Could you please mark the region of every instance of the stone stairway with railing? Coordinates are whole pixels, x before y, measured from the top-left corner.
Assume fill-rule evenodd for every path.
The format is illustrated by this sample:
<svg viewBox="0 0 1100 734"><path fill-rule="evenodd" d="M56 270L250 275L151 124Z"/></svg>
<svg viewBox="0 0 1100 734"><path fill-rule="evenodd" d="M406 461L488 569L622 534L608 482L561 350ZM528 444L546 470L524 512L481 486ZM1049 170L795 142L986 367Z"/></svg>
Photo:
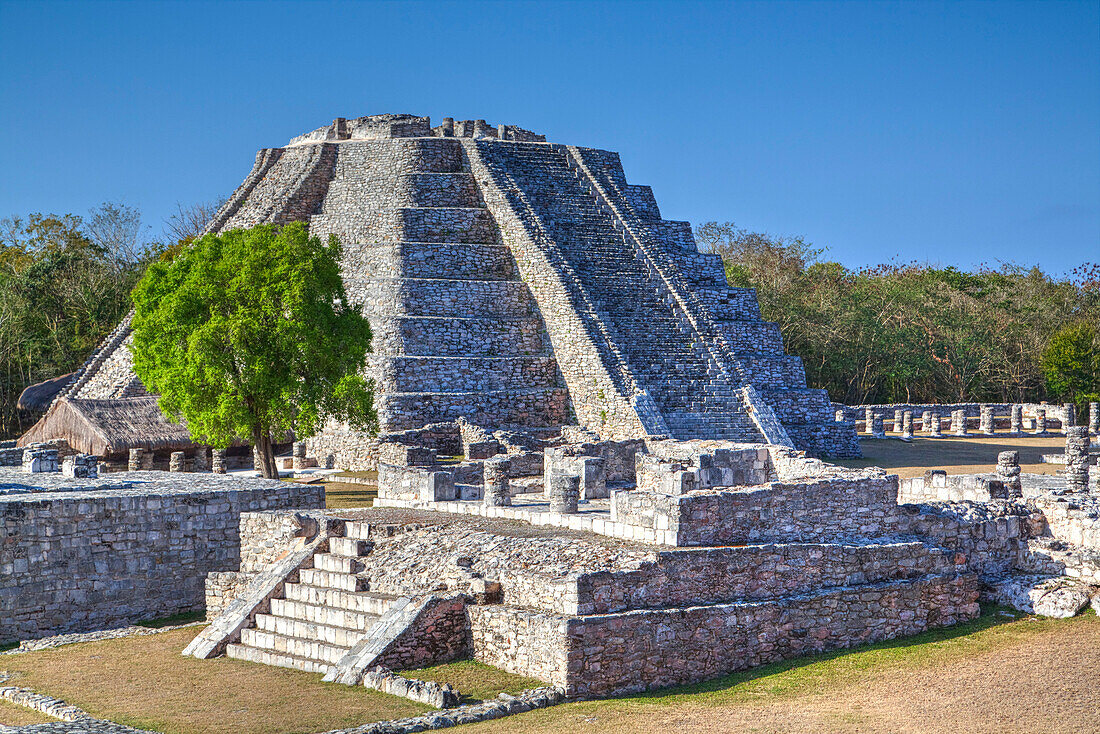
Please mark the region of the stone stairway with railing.
<svg viewBox="0 0 1100 734"><path fill-rule="evenodd" d="M776 325L761 320L753 290L729 288L717 258L697 253L687 224L662 221L648 188L627 185L616 156L586 161L614 181L598 180L602 189L614 182L625 215L639 235L626 233L622 222L597 195L592 173L580 169L564 146L477 141L477 152L519 213L532 228L540 227L560 248L610 328L631 369L656 403L672 436L678 438L716 438L747 441L772 440L750 416L751 410L772 410L784 425L794 425L801 444L812 450L827 449L816 434L836 432L825 392L807 388L800 359L785 354ZM748 384L769 398L767 406L749 404L743 389ZM651 253L643 252L631 242L634 236L646 237ZM705 318L717 333L701 332L695 322ZM671 293L664 278L673 277L679 290ZM677 293L688 293L688 303L676 303ZM732 354L716 349L715 340L719 338Z"/></svg>
<svg viewBox="0 0 1100 734"><path fill-rule="evenodd" d="M563 252L607 321L632 369L654 399L674 437L701 437L753 441L762 439L743 407L740 386L723 379L703 344L690 333L651 284L644 266L624 244L608 217L601 212L568 165L561 151L546 145L496 143L477 146L490 170L508 180L509 188L521 190Z"/></svg>
<svg viewBox="0 0 1100 734"><path fill-rule="evenodd" d="M369 592L369 579L360 575L363 565L359 558L369 551L369 526L361 523L347 523L347 537L329 537L327 550L312 555L311 566L298 569L298 581L284 583L281 594L270 599L268 612L255 614L253 624L240 631L240 642L227 644L225 652L228 657L277 666L323 673L329 673L355 645L366 637L398 600L395 596Z"/></svg>
<svg viewBox="0 0 1100 734"><path fill-rule="evenodd" d="M340 144L333 178L320 212L311 217L310 230L317 235L337 234L344 247L344 276L350 299L362 305L374 328L374 352L368 370L380 385L379 414L382 430L400 430L460 417L486 424L556 425L567 421L568 398L528 288L519 278L509 249L502 245L493 220L480 197L457 140L420 138L398 141L353 141Z"/></svg>

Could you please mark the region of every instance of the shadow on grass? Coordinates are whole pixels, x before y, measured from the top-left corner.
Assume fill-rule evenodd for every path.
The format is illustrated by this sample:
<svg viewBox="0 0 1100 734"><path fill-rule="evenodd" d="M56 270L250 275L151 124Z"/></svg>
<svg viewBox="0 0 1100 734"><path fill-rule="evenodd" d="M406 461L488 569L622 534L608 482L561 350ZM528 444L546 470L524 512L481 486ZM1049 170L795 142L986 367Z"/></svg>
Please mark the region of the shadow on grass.
<svg viewBox="0 0 1100 734"><path fill-rule="evenodd" d="M146 620L135 622L134 626L156 629L172 626L188 624L205 620L205 611L192 611L161 618L150 620Z"/></svg>
<svg viewBox="0 0 1100 734"><path fill-rule="evenodd" d="M974 620L909 636L770 663L762 666L701 682L652 691L641 692L620 697L620 700L643 700L649 702L657 702L685 695L726 691L739 685L775 675L872 651L889 650L902 650L930 643L947 641L978 633L1029 616L1003 606L983 606L982 614Z"/></svg>

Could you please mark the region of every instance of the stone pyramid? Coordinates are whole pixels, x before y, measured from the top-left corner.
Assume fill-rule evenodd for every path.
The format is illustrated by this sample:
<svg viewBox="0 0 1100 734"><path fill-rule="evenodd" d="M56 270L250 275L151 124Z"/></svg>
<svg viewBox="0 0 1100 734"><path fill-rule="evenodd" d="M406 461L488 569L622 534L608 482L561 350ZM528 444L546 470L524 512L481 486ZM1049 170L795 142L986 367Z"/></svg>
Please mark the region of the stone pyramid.
<svg viewBox="0 0 1100 734"><path fill-rule="evenodd" d="M373 352L365 369L379 383L378 409L382 431L397 431L460 418L488 427L541 427L577 423L607 439L659 435L785 444L827 456L859 455L854 424L840 421L824 390L808 389L801 359L785 354L777 325L762 320L754 290L728 287L719 257L698 252L688 223L663 220L650 187L628 183L617 153L552 143L520 127L445 119L435 128L425 116L375 115L339 120L290 141L285 147L260 150L251 172L208 226L209 233L266 223L308 222L313 235L336 234L344 246L344 274L350 297L362 305L374 328ZM69 400L129 400L148 395L130 366L128 322L121 324L61 394Z"/></svg>

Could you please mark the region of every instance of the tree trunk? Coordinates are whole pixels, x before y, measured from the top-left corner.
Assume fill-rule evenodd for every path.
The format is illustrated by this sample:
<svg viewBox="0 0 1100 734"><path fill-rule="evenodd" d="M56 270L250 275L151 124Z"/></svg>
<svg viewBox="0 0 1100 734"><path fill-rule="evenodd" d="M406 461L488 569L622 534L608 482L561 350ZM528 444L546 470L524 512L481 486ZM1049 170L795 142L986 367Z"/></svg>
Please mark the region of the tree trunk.
<svg viewBox="0 0 1100 734"><path fill-rule="evenodd" d="M255 467L260 472L262 477L270 479L278 479L278 471L275 462L272 439L269 432L258 427L253 427L253 437L256 455L260 460L260 465Z"/></svg>

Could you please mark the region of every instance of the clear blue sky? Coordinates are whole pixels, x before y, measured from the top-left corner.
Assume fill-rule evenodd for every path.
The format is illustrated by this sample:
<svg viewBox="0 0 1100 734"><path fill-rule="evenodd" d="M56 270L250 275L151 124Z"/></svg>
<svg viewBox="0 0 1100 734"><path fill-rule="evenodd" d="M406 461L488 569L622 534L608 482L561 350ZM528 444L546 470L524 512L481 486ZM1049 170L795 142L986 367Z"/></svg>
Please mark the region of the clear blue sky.
<svg viewBox="0 0 1100 734"><path fill-rule="evenodd" d="M775 234L802 235L848 266L913 259L965 266L1011 260L1063 272L1084 261L1100 261L1100 3L1074 3L392 3L57 3L0 1L0 216L36 211L81 213L107 199L138 206L157 232L175 205L227 195L248 174L255 152L342 117L401 112L512 123L547 134L549 140L618 150L632 182L652 185L665 217L699 222L717 218Z"/></svg>

